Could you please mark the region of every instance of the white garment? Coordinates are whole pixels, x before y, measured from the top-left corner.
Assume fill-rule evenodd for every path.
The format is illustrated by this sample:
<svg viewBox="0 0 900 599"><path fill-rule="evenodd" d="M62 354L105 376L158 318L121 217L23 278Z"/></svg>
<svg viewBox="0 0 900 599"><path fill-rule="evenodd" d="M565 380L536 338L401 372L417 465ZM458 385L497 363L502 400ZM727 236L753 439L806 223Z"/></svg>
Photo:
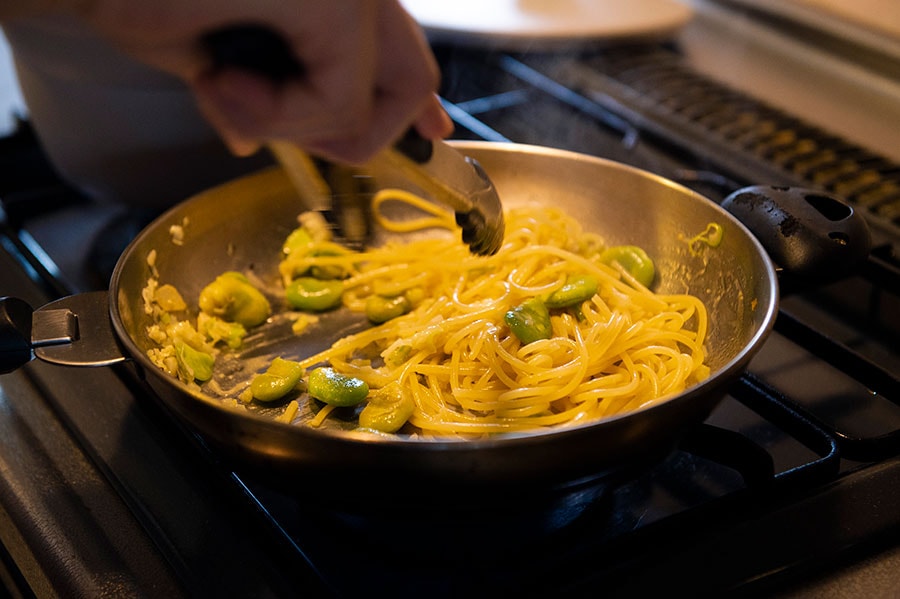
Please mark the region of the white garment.
<svg viewBox="0 0 900 599"><path fill-rule="evenodd" d="M161 207L173 204L199 191L270 163L267 156L240 159L232 156L201 117L188 90L179 80L130 59L73 19L56 17L15 21L4 25L30 120L52 162L64 178L97 200L142 206Z"/></svg>

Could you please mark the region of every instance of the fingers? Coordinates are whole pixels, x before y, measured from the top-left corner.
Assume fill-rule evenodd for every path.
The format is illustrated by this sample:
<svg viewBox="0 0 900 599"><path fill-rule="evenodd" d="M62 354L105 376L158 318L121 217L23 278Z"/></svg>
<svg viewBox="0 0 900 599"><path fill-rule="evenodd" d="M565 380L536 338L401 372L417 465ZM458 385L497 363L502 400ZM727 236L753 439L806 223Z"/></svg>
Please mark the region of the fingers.
<svg viewBox="0 0 900 599"><path fill-rule="evenodd" d="M348 157L356 161L365 160L382 147L398 138L425 113L430 118L423 123L433 124L442 111L435 97L439 82L439 70L425 38L418 26L400 5L395 0L386 0L379 3L377 60L373 87L370 92L371 104L371 114L368 124L353 136L342 139L330 140L327 150L354 154Z"/></svg>
<svg viewBox="0 0 900 599"><path fill-rule="evenodd" d="M210 124L219 132L220 136L234 154L240 156L248 156L256 152L261 144L257 136L246 133L258 129L259 115L272 110L277 99L277 93L270 82L238 70L229 70L215 76L201 75L191 81L199 109Z"/></svg>
<svg viewBox="0 0 900 599"><path fill-rule="evenodd" d="M454 125L448 114L444 109L436 95L432 95L431 100L419 114L413 124L420 135L426 139L437 139L444 138L452 134L454 129Z"/></svg>
<svg viewBox="0 0 900 599"><path fill-rule="evenodd" d="M341 35L334 34L334 26L308 30L292 46L306 70L303 79L278 85L251 74L231 69L199 76L192 83L201 109L235 154L253 153L259 144L272 139L289 140L320 156L341 162L360 164L397 138L411 125L427 138L444 137L452 131L452 124L435 96L439 78L438 68L424 37L416 24L395 0L361 3L373 12L357 14L341 23Z"/></svg>

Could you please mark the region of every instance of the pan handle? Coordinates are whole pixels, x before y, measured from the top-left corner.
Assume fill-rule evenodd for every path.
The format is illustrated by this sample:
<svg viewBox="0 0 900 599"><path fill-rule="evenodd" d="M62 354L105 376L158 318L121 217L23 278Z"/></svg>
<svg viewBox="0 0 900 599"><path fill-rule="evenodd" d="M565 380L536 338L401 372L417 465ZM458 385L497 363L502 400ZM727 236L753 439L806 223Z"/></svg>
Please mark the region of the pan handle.
<svg viewBox="0 0 900 599"><path fill-rule="evenodd" d="M36 357L46 362L70 366L106 366L125 361L126 357L114 332L109 316L108 292L100 291L69 296L50 303L35 311L27 302L15 297L0 297L0 374L14 371Z"/></svg>
<svg viewBox="0 0 900 599"><path fill-rule="evenodd" d="M722 206L749 228L766 250L772 260L781 271L782 280L798 288L812 284L820 285L852 275L867 257L871 248L871 235L864 216L847 203L817 190L796 187L754 186L741 189L731 194L723 201Z"/></svg>

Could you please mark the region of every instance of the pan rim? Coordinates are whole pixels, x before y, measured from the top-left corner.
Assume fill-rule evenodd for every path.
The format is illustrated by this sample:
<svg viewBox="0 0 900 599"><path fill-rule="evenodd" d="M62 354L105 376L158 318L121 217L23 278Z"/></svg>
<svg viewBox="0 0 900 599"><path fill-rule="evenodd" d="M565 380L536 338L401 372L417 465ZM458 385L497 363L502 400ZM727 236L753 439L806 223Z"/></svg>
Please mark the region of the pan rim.
<svg viewBox="0 0 900 599"><path fill-rule="evenodd" d="M770 298L755 330L746 344L706 379L685 390L631 411L596 420L513 433L501 433L484 438L471 439L457 438L427 438L396 435L385 436L330 429L319 429L276 421L267 416L231 407L221 400L204 394L179 380L159 371L139 347L124 326L118 298L122 273L129 260L141 259L134 252L148 230L167 222L187 204L215 191L219 186L198 193L173 206L148 225L124 250L117 263L110 281L109 300L111 321L121 343L125 345L127 354L144 368L162 376L181 393L226 417L250 418L263 427L315 439L327 438L337 442L392 447L414 446L432 451L479 450L499 446L516 446L540 443L549 436L581 435L588 429L599 429L699 394L707 393L720 382L738 376L772 331L779 307L779 286L775 266L760 242L736 217L708 198L676 182L646 170L602 157L550 147L510 142L451 140L450 144L464 152L526 153L533 155L550 156L624 170L691 197L693 201L704 201L730 226L737 228L753 247L764 271L759 274L765 278ZM240 179L251 179L278 167L269 167Z"/></svg>

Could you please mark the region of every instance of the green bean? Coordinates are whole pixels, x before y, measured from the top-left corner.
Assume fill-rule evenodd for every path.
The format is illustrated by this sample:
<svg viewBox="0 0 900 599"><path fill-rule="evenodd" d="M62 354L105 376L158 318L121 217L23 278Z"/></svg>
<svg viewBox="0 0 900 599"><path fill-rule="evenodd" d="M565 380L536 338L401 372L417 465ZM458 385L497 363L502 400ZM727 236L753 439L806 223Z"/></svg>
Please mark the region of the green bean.
<svg viewBox="0 0 900 599"><path fill-rule="evenodd" d="M190 381L195 380L201 382L209 380L212 376L213 372L214 356L196 349L192 347L183 341L177 340L174 344L179 373L183 380Z"/></svg>
<svg viewBox="0 0 900 599"><path fill-rule="evenodd" d="M320 312L332 309L340 305L343 292L343 284L338 280L322 280L312 277L300 277L289 284L286 290L286 297L290 305L297 310Z"/></svg>
<svg viewBox="0 0 900 599"><path fill-rule="evenodd" d="M271 311L269 303L265 296L250 283L246 276L238 272L229 271L219 276L202 290L199 297L199 305L202 311L227 321L239 323L244 326L249 328L260 324L267 319Z"/></svg>
<svg viewBox="0 0 900 599"><path fill-rule="evenodd" d="M599 284L596 278L591 275L586 274L582 275L570 275L562 287L553 292L546 298L545 303L548 308L562 308L580 304L594 296L597 292Z"/></svg>
<svg viewBox="0 0 900 599"><path fill-rule="evenodd" d="M402 387L398 382L394 381L382 388L374 391L369 396L366 404L359 416L359 427L387 433L393 433L397 431L408 421L414 410L415 404L408 391Z"/></svg>
<svg viewBox="0 0 900 599"><path fill-rule="evenodd" d="M547 307L541 299L535 297L528 300L506 312L504 319L512 332L524 345L540 339L549 339L552 334L552 330L549 312Z"/></svg>
<svg viewBox="0 0 900 599"><path fill-rule="evenodd" d="M630 245L616 246L608 248L601 253L599 257L600 262L610 265L617 263L643 286L648 287L652 284L655 274L655 268L653 262L642 248Z"/></svg>
<svg viewBox="0 0 900 599"><path fill-rule="evenodd" d="M310 372L308 380L308 389L310 396L326 403L340 407L355 406L365 400L369 390L366 382L360 379L340 374L330 367L319 367Z"/></svg>
<svg viewBox="0 0 900 599"><path fill-rule="evenodd" d="M411 305L406 296L402 295L390 298L384 297L378 295L374 295L367 298L365 306L365 314L370 321L376 324L382 323L409 312Z"/></svg>
<svg viewBox="0 0 900 599"><path fill-rule="evenodd" d="M256 375L251 382L251 391L254 398L260 401L269 402L282 398L294 389L304 374L304 369L299 363L281 358L276 357L264 373Z"/></svg>

